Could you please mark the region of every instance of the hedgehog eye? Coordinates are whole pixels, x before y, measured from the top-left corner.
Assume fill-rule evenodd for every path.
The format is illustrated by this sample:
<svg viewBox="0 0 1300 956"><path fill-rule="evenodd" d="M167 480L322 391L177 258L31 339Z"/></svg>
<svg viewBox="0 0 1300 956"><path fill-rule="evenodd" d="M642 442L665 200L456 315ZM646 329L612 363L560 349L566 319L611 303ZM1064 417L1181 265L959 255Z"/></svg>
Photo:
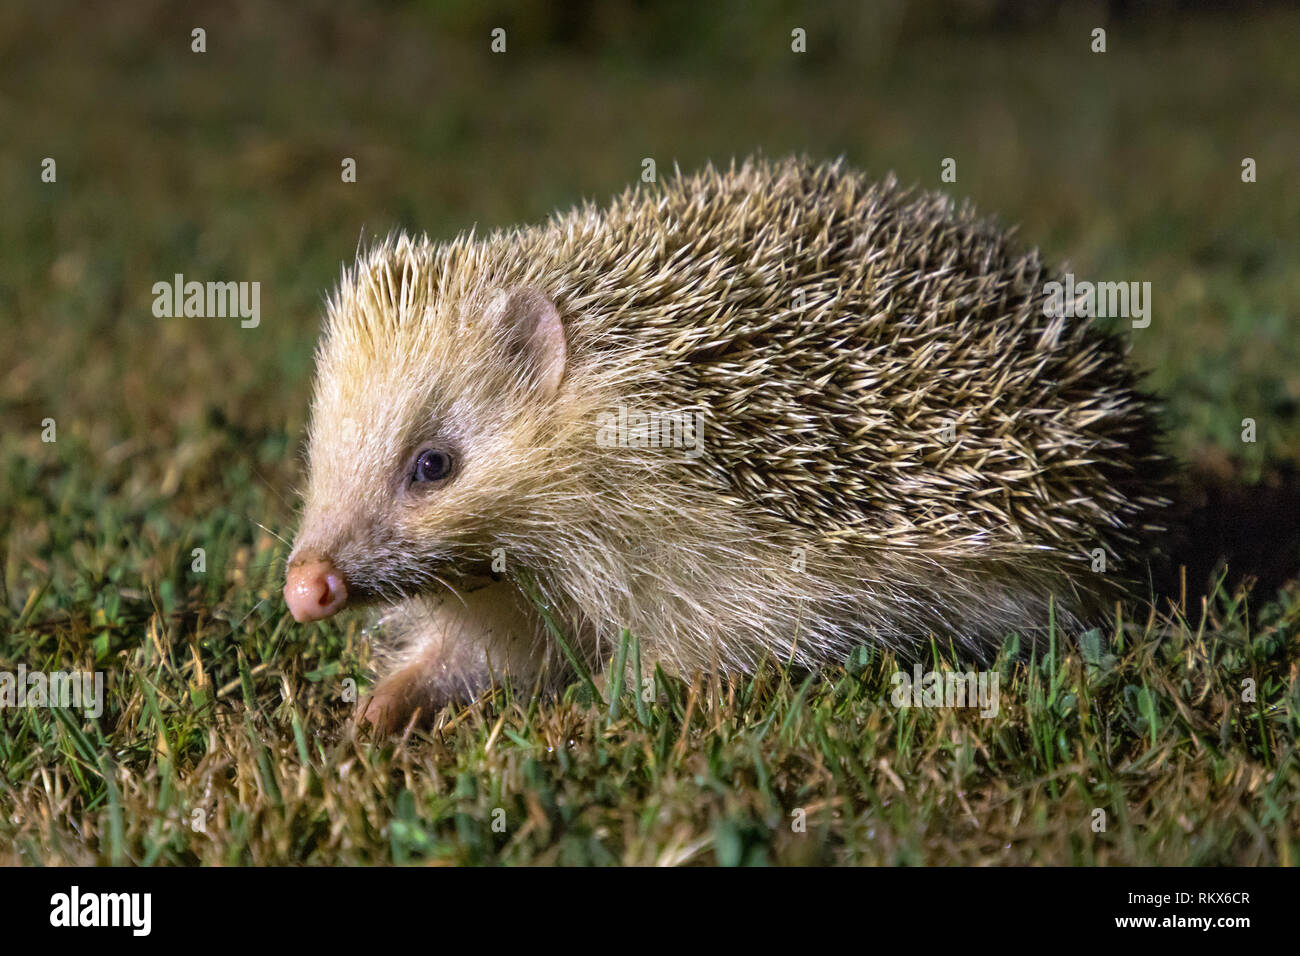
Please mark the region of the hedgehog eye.
<svg viewBox="0 0 1300 956"><path fill-rule="evenodd" d="M439 449L425 449L416 458L411 478L413 483L438 481L444 479L451 473L453 465L452 456L446 451Z"/></svg>

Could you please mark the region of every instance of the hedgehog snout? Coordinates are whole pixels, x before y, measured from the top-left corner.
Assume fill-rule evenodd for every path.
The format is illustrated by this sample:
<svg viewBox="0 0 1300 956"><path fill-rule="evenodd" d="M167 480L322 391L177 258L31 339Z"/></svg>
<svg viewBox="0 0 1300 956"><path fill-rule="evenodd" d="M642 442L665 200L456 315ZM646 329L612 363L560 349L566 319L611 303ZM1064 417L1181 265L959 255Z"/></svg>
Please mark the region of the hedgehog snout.
<svg viewBox="0 0 1300 956"><path fill-rule="evenodd" d="M296 620L301 623L328 618L347 605L348 593L345 578L328 558L310 558L292 564L288 571L283 592L286 604Z"/></svg>

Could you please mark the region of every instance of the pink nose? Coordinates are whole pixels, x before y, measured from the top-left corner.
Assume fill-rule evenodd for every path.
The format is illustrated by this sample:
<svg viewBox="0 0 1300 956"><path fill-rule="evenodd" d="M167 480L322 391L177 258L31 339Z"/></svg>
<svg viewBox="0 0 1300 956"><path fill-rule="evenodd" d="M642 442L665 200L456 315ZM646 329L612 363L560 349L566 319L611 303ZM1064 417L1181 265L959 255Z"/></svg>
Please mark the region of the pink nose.
<svg viewBox="0 0 1300 956"><path fill-rule="evenodd" d="M347 591L343 576L328 560L315 560L291 566L288 572L284 589L285 601L296 621L301 622L315 621L331 616L347 604Z"/></svg>

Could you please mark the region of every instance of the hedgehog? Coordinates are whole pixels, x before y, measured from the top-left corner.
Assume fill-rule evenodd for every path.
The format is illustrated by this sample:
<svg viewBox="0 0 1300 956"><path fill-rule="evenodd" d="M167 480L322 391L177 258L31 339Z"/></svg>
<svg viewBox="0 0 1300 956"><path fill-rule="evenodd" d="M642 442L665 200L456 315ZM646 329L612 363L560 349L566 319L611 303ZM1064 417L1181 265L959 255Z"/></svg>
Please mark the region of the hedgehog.
<svg viewBox="0 0 1300 956"><path fill-rule="evenodd" d="M628 189L601 210L589 201L542 224L437 242L398 234L361 251L331 296L317 353L301 523L288 560L284 599L298 622L319 620L350 606L368 607L379 680L358 715L382 733L427 722L448 703L468 701L504 680L535 690L563 681L579 663L600 673L626 636L634 636L650 672L748 674L770 663L816 671L866 644L910 658L934 639L985 661L1014 633L1030 646L1050 628L1091 627L1137 580L1164 507L1158 414L1116 332L1052 306L1044 287L1057 278L1005 228L945 195L868 178L843 162L754 158Z"/></svg>

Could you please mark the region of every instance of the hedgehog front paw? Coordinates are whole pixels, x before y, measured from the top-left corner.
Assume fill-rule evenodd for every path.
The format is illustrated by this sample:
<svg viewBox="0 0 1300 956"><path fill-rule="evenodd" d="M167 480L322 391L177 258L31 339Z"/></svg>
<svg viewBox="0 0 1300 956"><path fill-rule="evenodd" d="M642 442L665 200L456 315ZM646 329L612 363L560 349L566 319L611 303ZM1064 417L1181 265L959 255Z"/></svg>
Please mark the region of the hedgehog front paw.
<svg viewBox="0 0 1300 956"><path fill-rule="evenodd" d="M386 639L379 646L382 655L381 672L388 669L371 694L358 705L357 724L371 726L379 736L401 731L409 725L429 727L438 711L449 703L468 702L507 674L526 686L537 673L542 661L539 651L539 622L518 590L506 582L493 582L457 593L413 598L395 607L380 620Z"/></svg>
<svg viewBox="0 0 1300 956"><path fill-rule="evenodd" d="M390 736L411 727L422 728L429 726L438 710L446 703L428 685L426 667L420 662L387 676L377 684L374 690L359 703L356 714L358 726L369 726L378 737Z"/></svg>

